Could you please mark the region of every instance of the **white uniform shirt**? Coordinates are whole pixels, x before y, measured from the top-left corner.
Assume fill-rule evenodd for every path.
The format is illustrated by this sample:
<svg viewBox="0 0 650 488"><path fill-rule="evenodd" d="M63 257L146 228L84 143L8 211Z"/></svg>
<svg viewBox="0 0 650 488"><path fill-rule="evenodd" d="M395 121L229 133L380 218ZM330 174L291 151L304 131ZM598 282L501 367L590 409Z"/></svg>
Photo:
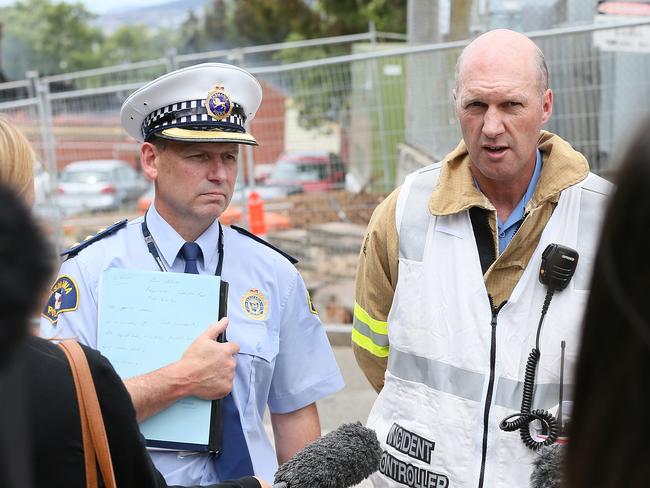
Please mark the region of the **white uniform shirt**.
<svg viewBox="0 0 650 488"><path fill-rule="evenodd" d="M227 338L240 346L233 389L233 398L239 410L255 473L268 480L272 480L277 466L275 453L263 425L263 417L267 404L271 413L287 413L297 410L341 389L343 381L321 322L312 308L304 282L295 267L281 254L224 225L224 257L222 277L229 285ZM97 315L100 278L104 270L115 267L148 270L160 270L145 243L142 233L142 218L137 218L113 234L93 243L73 257L64 262L41 320L41 335L45 337L74 338L94 348L97 343ZM219 481L210 456L205 454L150 451L155 463L169 484L207 484ZM156 244L166 268L173 272L184 272L184 263L178 253L184 241L152 206L147 213L147 225ZM216 220L196 241L201 248L203 258L197 262L199 273L215 274L219 255L217 248L219 226ZM56 313L47 313L54 300L58 300ZM265 307L245 307L253 301Z"/></svg>

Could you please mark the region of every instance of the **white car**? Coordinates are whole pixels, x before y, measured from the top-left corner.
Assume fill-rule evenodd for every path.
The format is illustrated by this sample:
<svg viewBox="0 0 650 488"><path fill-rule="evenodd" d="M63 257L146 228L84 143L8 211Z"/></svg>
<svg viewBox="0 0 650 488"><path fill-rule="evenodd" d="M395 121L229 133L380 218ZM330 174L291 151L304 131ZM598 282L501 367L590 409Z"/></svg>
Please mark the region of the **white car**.
<svg viewBox="0 0 650 488"><path fill-rule="evenodd" d="M73 162L69 164L60 172L57 190L57 201L65 214L88 211L113 210L137 199L147 187L147 181L127 163L119 160L89 160Z"/></svg>

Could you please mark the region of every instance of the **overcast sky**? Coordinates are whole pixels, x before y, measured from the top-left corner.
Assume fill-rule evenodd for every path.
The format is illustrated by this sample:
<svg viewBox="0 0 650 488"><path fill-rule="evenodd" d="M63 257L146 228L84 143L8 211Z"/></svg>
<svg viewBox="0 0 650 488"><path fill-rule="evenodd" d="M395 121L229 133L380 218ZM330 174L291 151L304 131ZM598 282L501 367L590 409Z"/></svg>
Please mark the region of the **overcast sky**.
<svg viewBox="0 0 650 488"><path fill-rule="evenodd" d="M103 13L109 10L114 10L129 6L131 7L142 6L165 3L166 0L109 0L111 1L103 0L69 0L69 3L75 3L79 1L85 5L88 10L97 13ZM15 0L0 0L0 6L10 5L16 3Z"/></svg>

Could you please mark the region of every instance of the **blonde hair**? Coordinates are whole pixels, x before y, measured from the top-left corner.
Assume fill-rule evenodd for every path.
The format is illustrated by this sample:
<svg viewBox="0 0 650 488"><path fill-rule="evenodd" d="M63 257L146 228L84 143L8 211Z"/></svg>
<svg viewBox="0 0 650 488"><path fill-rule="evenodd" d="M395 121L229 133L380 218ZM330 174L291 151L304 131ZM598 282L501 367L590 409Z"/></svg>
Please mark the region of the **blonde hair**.
<svg viewBox="0 0 650 488"><path fill-rule="evenodd" d="M9 121L4 118L0 117L0 182L16 191L21 195L30 190L30 185L33 184L35 161L35 155L32 146L26 137L14 126Z"/></svg>

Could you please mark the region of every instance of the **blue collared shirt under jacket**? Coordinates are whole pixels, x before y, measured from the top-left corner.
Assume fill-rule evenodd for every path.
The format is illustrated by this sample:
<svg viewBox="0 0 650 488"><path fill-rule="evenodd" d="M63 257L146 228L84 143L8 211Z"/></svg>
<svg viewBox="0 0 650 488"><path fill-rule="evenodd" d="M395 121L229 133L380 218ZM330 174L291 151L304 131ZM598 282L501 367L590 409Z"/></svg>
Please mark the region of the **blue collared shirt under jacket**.
<svg viewBox="0 0 650 488"><path fill-rule="evenodd" d="M499 254L502 254L514 236L520 225L525 215L525 206L533 195L540 177L542 166L542 158L541 151L537 148L536 155L536 159L535 168L525 194L512 211L507 220L503 222L497 217L499 249ZM480 189L478 182L474 179L476 186Z"/></svg>
<svg viewBox="0 0 650 488"><path fill-rule="evenodd" d="M240 413L242 425L256 474L268 480L273 479L277 464L275 452L262 422L267 405L271 413L287 413L297 410L341 389L343 381L319 317L314 313L304 282L296 269L283 255L224 225L224 256L222 278L229 283L227 339L240 345L232 395ZM97 347L97 316L100 280L103 270L114 267L158 271L159 267L147 248L141 230L142 217L130 222L118 231L90 245L63 263L50 300L56 311L46 309L41 319L41 335L45 337L73 337L92 347ZM201 485L224 481L218 479L210 455L151 450L154 462L169 484ZM185 240L160 216L152 204L147 213L147 225L168 271L183 273L184 264L178 253ZM214 274L217 266L219 226L216 220L196 241L203 251L198 263L199 274ZM57 283L70 292L55 291ZM251 300L264 307L250 307Z"/></svg>
<svg viewBox="0 0 650 488"><path fill-rule="evenodd" d="M524 218L526 205L533 195L540 177L542 165L542 160L541 151L537 148L536 155L536 159L535 168L527 189L524 195L517 205L513 210L506 221L502 223L498 218L499 254L503 253L505 249L512 239L520 225L520 221Z"/></svg>

